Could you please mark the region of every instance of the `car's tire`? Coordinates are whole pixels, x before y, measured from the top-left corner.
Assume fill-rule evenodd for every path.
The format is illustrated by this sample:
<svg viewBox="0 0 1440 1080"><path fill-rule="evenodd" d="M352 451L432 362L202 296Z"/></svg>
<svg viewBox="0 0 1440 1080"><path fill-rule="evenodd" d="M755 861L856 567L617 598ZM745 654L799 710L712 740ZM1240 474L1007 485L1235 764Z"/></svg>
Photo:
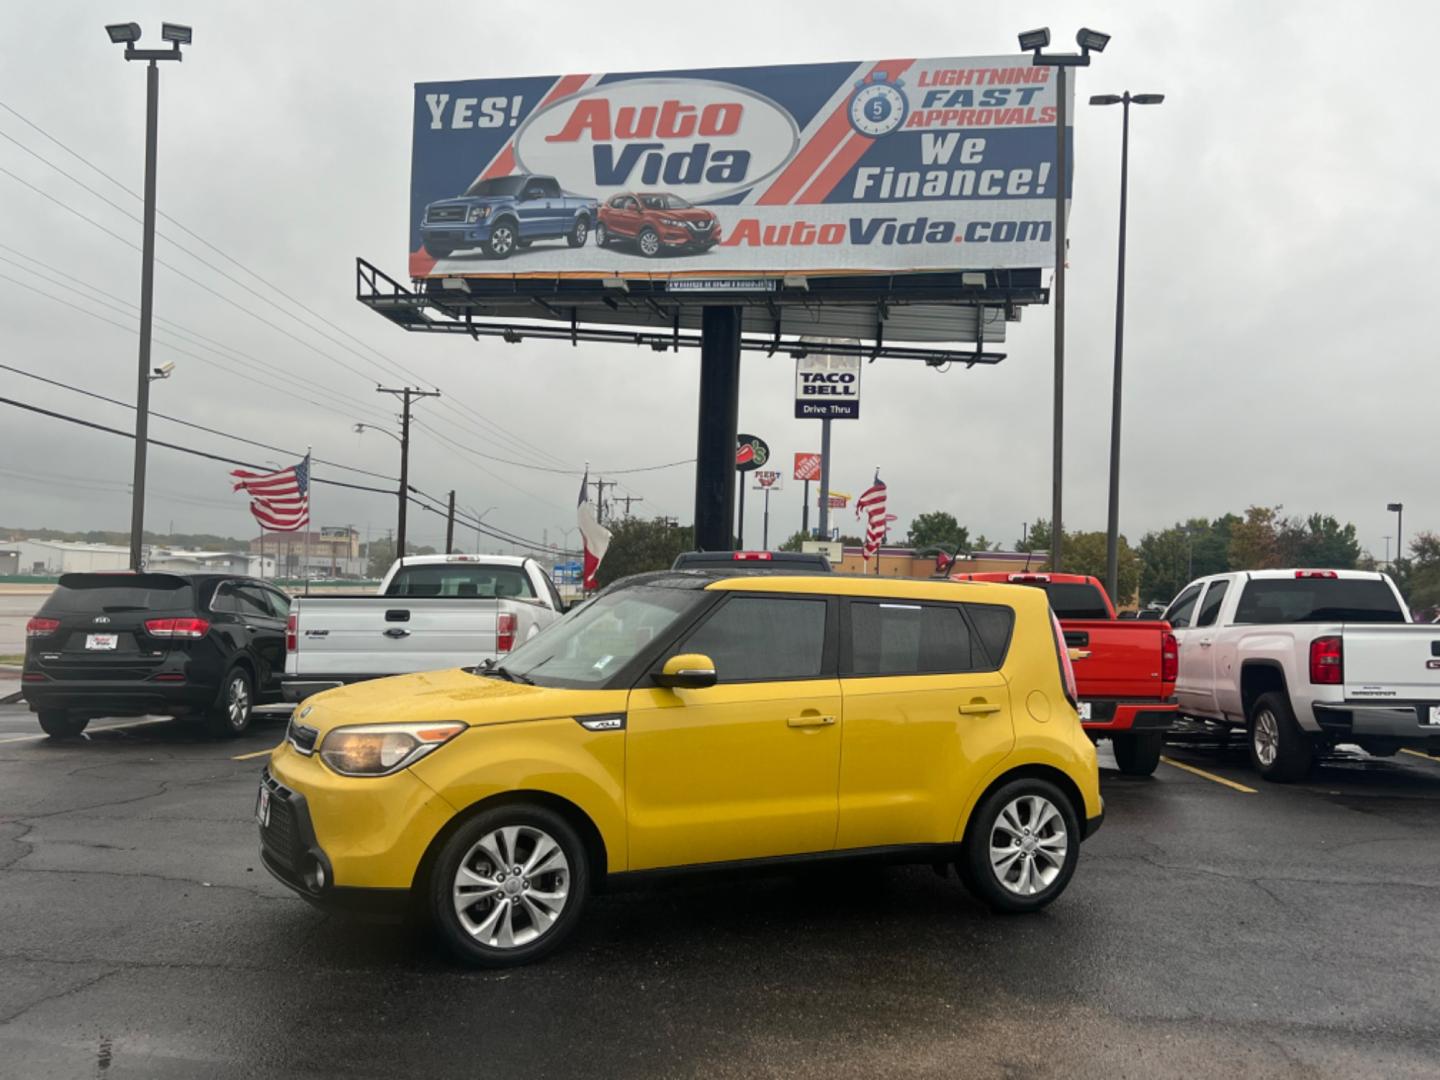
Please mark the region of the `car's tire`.
<svg viewBox="0 0 1440 1080"><path fill-rule="evenodd" d="M964 886L976 898L998 913L1034 912L1052 902L1067 887L1077 864L1082 833L1076 811L1064 793L1053 782L1033 777L1022 777L1002 785L981 801L971 816L962 855L956 866Z"/></svg>
<svg viewBox="0 0 1440 1080"><path fill-rule="evenodd" d="M1314 749L1312 741L1297 725L1287 694L1281 692L1269 692L1259 696L1252 705L1247 725L1249 752L1252 764L1263 779L1275 782L1290 782L1304 778L1310 771L1313 763Z"/></svg>
<svg viewBox="0 0 1440 1080"><path fill-rule="evenodd" d="M492 225L489 236L485 242L483 250L488 257L499 260L507 259L519 245L518 227L512 219L504 218Z"/></svg>
<svg viewBox="0 0 1440 1080"><path fill-rule="evenodd" d="M53 739L73 738L79 736L85 729L89 721L89 717L77 717L62 710L42 710L37 713L38 722L47 736Z"/></svg>
<svg viewBox="0 0 1440 1080"><path fill-rule="evenodd" d="M223 678L215 701L206 714L206 725L212 734L218 737L232 738L241 735L250 727L254 702L254 690L253 679L244 667L236 666L228 670Z"/></svg>
<svg viewBox="0 0 1440 1080"><path fill-rule="evenodd" d="M572 248L584 247L590 233L590 223L588 217L582 214L576 218L571 230L566 236L567 244Z"/></svg>
<svg viewBox="0 0 1440 1080"><path fill-rule="evenodd" d="M462 961L480 967L499 968L531 963L559 947L577 925L589 891L590 869L583 844L575 829L558 813L536 804L513 804L482 811L462 824L444 843L435 860L429 883L429 913L435 929L447 949Z"/></svg>
<svg viewBox="0 0 1440 1080"><path fill-rule="evenodd" d="M426 240L423 245L426 252L433 257L437 259L441 259L449 257L456 249L455 245L447 242L434 240Z"/></svg>
<svg viewBox="0 0 1440 1080"><path fill-rule="evenodd" d="M607 228L603 220L596 223L593 231L594 239L596 246L602 248L607 247L610 243L612 239Z"/></svg>
<svg viewBox="0 0 1440 1080"><path fill-rule="evenodd" d="M1121 774L1132 776L1151 776L1159 764L1163 743L1162 732L1142 732L1114 735L1111 740L1113 752Z"/></svg>
<svg viewBox="0 0 1440 1080"><path fill-rule="evenodd" d="M636 240L637 246L641 254L648 258L653 258L660 254L662 246L658 232L650 226L646 226L640 230Z"/></svg>

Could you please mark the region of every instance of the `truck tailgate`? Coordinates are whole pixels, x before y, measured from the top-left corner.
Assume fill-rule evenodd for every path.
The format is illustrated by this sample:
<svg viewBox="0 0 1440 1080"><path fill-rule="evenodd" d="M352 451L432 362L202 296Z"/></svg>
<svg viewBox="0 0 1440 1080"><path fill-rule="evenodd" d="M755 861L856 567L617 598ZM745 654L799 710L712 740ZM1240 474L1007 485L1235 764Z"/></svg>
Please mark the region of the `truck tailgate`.
<svg viewBox="0 0 1440 1080"><path fill-rule="evenodd" d="M1162 636L1168 627L1164 623L1132 620L1084 620L1062 619L1062 628L1067 645L1070 649L1080 698L1085 700L1119 698L1162 700L1174 690L1162 682Z"/></svg>
<svg viewBox="0 0 1440 1080"><path fill-rule="evenodd" d="M297 600L297 650L288 657L287 675L307 676L400 674L473 665L493 654L499 601L401 598L347 598L314 598Z"/></svg>
<svg viewBox="0 0 1440 1080"><path fill-rule="evenodd" d="M1345 699L1361 700L1440 701L1440 627L1423 624L1346 624L1341 628L1344 687Z"/></svg>

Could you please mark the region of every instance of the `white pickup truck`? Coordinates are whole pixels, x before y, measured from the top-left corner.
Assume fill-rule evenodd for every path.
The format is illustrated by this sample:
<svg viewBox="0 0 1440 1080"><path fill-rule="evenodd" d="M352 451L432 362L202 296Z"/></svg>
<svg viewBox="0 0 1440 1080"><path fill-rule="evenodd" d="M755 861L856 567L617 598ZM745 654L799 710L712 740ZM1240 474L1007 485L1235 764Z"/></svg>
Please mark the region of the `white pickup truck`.
<svg viewBox="0 0 1440 1080"><path fill-rule="evenodd" d="M1181 590L1164 614L1179 643L1179 665L1175 693L1180 714L1246 729L1252 763L1266 780L1293 781L1307 775L1315 753L1341 743L1357 744L1372 755L1390 756L1407 747L1440 756L1440 627L1412 623L1403 599L1388 575L1373 572L1293 569L1228 573L1200 579Z"/></svg>
<svg viewBox="0 0 1440 1080"><path fill-rule="evenodd" d="M379 677L471 665L498 659L560 618L566 607L545 570L531 558L503 556L434 555L404 557L391 566L376 595L313 595L292 600L286 631L286 664L280 687L285 700L295 702L332 687Z"/></svg>

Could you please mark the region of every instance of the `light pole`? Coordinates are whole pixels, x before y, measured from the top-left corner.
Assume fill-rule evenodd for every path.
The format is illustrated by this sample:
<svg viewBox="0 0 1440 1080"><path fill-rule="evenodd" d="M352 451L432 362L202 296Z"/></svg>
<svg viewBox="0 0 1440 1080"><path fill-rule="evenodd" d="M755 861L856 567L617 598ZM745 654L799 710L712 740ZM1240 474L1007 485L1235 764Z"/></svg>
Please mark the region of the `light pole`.
<svg viewBox="0 0 1440 1080"><path fill-rule="evenodd" d="M472 507L466 509L467 513L473 514L475 518L474 525L476 537L476 555L480 554L481 540L481 526L485 517L497 507L492 505L488 507L482 512L478 512Z"/></svg>
<svg viewBox="0 0 1440 1080"><path fill-rule="evenodd" d="M404 555L403 548L405 533L407 491L408 453L408 444L405 439L384 427L357 422L352 429L358 434L362 434L366 431L374 431L388 436L399 444L401 451L401 480L398 495L399 499L398 520L401 547L395 548L394 555L397 559Z"/></svg>
<svg viewBox="0 0 1440 1080"><path fill-rule="evenodd" d="M169 23L162 23L162 39L172 46L168 49L137 49L135 43L142 37L138 23L107 24L106 30L111 42L125 45L125 60L147 60L147 128L146 132L141 291L135 444L134 454L130 556L131 569L140 570L143 559L144 502L148 440L149 385L152 378L150 360L153 301L153 281L156 193L156 172L159 81L157 61L182 59L181 46L192 43L191 27Z"/></svg>
<svg viewBox="0 0 1440 1080"><path fill-rule="evenodd" d="M1067 68L1090 65L1090 52L1103 52L1111 36L1085 27L1076 32L1080 53L1047 53L1043 51L1050 43L1049 28L1019 34L1020 49L1033 53L1032 64L1056 68L1056 131L1054 341L1054 366L1051 570L1062 570L1063 520L1062 510L1063 498L1064 355L1065 304L1066 207L1069 185L1066 130L1067 120Z"/></svg>
<svg viewBox="0 0 1440 1080"><path fill-rule="evenodd" d="M1387 510L1397 515L1397 526L1395 552L1395 557L1397 561L1403 558L1403 503L1399 502L1387 503Z"/></svg>
<svg viewBox="0 0 1440 1080"><path fill-rule="evenodd" d="M1107 586L1114 601L1118 603L1118 541L1120 449L1122 386L1128 172L1128 144L1129 110L1131 104L1146 105L1163 103L1164 94L1148 93L1133 95L1127 90L1121 95L1096 95L1089 98L1092 106L1123 105L1116 310L1114 370L1113 381L1108 520L1107 525Z"/></svg>

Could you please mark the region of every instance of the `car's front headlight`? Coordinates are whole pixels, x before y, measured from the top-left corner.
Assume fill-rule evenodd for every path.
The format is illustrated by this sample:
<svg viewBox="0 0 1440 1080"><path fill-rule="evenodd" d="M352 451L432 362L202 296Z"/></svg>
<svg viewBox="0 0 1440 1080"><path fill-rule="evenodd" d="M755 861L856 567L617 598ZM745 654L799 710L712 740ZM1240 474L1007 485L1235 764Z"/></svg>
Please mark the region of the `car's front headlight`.
<svg viewBox="0 0 1440 1080"><path fill-rule="evenodd" d="M321 745L320 758L334 771L346 776L384 776L405 768L451 740L467 727L459 721L442 721L431 723L402 723L361 725L336 728L326 734Z"/></svg>
<svg viewBox="0 0 1440 1080"><path fill-rule="evenodd" d="M473 223L483 219L488 215L490 207L486 206L476 206L470 208L467 215L467 223Z"/></svg>

